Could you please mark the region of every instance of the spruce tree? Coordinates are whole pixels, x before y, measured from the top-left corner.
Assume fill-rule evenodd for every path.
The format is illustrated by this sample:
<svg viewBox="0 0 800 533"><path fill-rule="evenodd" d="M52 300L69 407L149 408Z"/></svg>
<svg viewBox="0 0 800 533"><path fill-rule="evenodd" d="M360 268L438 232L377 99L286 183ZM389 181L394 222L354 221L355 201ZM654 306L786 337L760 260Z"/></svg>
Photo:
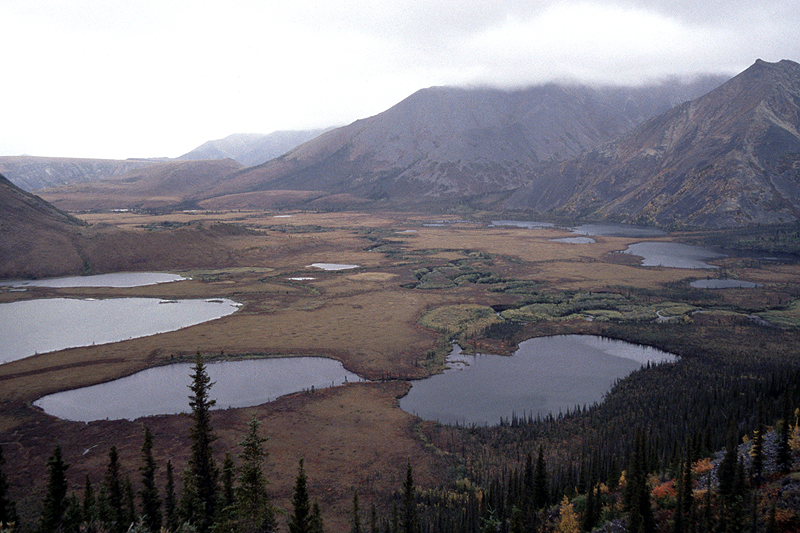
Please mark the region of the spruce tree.
<svg viewBox="0 0 800 533"><path fill-rule="evenodd" d="M235 463L230 453L226 452L222 470L222 504L224 508L233 508L235 501L234 483L236 472Z"/></svg>
<svg viewBox="0 0 800 533"><path fill-rule="evenodd" d="M627 484L624 496L625 506L629 513L629 532L634 533L652 533L655 529L655 522L650 501L650 492L647 483L647 458L646 439L642 431L637 431L634 441L634 448L626 475Z"/></svg>
<svg viewBox="0 0 800 533"><path fill-rule="evenodd" d="M307 480L304 468L304 462L302 458L299 461L298 473L296 479L292 501L293 507L293 512L289 519L289 533L310 533L310 527L311 513L309 494L307 488Z"/></svg>
<svg viewBox="0 0 800 533"><path fill-rule="evenodd" d="M88 529L92 529L97 517L96 516L96 504L93 485L92 485L88 475L86 475L85 480L82 507L82 512L83 522L87 525Z"/></svg>
<svg viewBox="0 0 800 533"><path fill-rule="evenodd" d="M126 526L125 532L136 523L137 516L135 500L135 492L129 475L126 474L123 487L124 500L123 511L124 522Z"/></svg>
<svg viewBox="0 0 800 533"><path fill-rule="evenodd" d="M358 494L357 490L354 490L353 495L351 517L351 524L350 533L362 533L360 517L360 512L358 498Z"/></svg>
<svg viewBox="0 0 800 533"><path fill-rule="evenodd" d="M168 460L166 467L166 482L164 504L164 519L167 530L175 530L177 526L176 500L174 478L174 472L171 460Z"/></svg>
<svg viewBox="0 0 800 533"><path fill-rule="evenodd" d="M403 487L403 533L415 533L417 529L416 498L414 485L412 468L409 459L407 466L406 478Z"/></svg>
<svg viewBox="0 0 800 533"><path fill-rule="evenodd" d="M182 517L197 528L200 533L205 533L211 527L215 515L218 496L218 473L213 456L212 443L217 439L212 427L210 411L217 401L209 397L210 390L213 385L211 381L199 350L195 358L190 389L192 393L189 397L190 413L193 423L190 431L191 449L189 460L184 473L184 487L181 498Z"/></svg>
<svg viewBox="0 0 800 533"><path fill-rule="evenodd" d="M109 451L109 460L106 471L104 480L105 496L105 514L102 518L112 532L117 533L124 532L127 528L125 511L124 510L124 488L118 454L116 447L112 445Z"/></svg>
<svg viewBox="0 0 800 533"><path fill-rule="evenodd" d="M276 526L275 522L274 509L270 503L267 488L268 483L263 472L263 466L268 456L263 446L267 439L259 436L258 431L260 423L254 416L248 426L248 432L240 444L242 448L239 457L240 461L238 483L236 490L236 500L237 516L239 523L239 531L251 531L266 532L273 531Z"/></svg>
<svg viewBox="0 0 800 533"><path fill-rule="evenodd" d="M783 395L782 410L782 414L780 431L778 435L778 446L776 460L777 465L780 471L785 474L789 473L791 469L792 459L792 453L790 443L792 415L791 402L788 390Z"/></svg>
<svg viewBox="0 0 800 533"><path fill-rule="evenodd" d="M310 519L309 522L309 533L324 533L324 526L320 508L316 498L312 506Z"/></svg>
<svg viewBox="0 0 800 533"><path fill-rule="evenodd" d="M161 502L155 480L155 474L157 470L157 466L152 452L153 448L153 438L148 426L144 427L144 441L141 449L142 457L142 464L140 468L142 487L139 492L142 506L143 524L150 532L158 532L161 528L162 523L161 506Z"/></svg>
<svg viewBox="0 0 800 533"><path fill-rule="evenodd" d="M537 460L534 472L533 489L533 501L536 509L543 509L549 502L549 491L547 475L547 470L543 454L543 449L540 445L538 452Z"/></svg>
<svg viewBox="0 0 800 533"><path fill-rule="evenodd" d="M5 464L5 460L2 453L2 447L0 447L0 524L8 524L17 523L18 519L14 502L8 498L8 489L9 487L6 473L2 468Z"/></svg>
<svg viewBox="0 0 800 533"><path fill-rule="evenodd" d="M48 482L46 495L43 504L43 511L40 519L39 532L44 533L56 532L61 530L67 505L67 497L68 483L66 477L66 472L70 465L63 461L61 445L57 444L48 462Z"/></svg>

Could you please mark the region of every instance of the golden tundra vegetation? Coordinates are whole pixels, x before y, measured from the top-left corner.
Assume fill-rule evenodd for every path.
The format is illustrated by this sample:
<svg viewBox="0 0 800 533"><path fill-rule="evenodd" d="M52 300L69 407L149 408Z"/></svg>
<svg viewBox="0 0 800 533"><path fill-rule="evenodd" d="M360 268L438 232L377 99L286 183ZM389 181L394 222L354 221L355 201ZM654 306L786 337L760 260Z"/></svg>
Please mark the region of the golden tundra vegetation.
<svg viewBox="0 0 800 533"><path fill-rule="evenodd" d="M230 298L242 304L240 311L220 319L168 333L109 344L42 354L0 366L0 437L18 510L37 510L44 494L46 463L57 441L63 447L71 489L79 490L87 474L101 481L110 446L117 446L121 463L135 480L140 458L143 421L68 422L49 417L31 405L44 394L111 380L160 364L191 359L198 350L209 358L226 358L316 355L339 359L347 369L371 381L286 396L258 407L214 411L215 452L235 454L252 416L259 418L269 454L267 471L273 503L288 510L299 458L304 458L312 498L319 500L327 530L346 531L354 487L364 508L400 489L410 460L418 487L433 487L449 481L454 459L426 435L432 425L398 409L398 399L407 392L413 380L441 370L451 339L460 339L467 349L509 353L519 339L540 332L593 332L611 312L669 316L686 320L698 307L679 302L641 303L604 310L528 317L528 327L514 340L487 339L481 332L499 319L491 306L513 306L528 288L578 299L591 294L620 299L632 290L656 291L668 286L685 288L692 279L726 275L764 284L761 289L716 291L713 308L704 310L723 320L742 302L782 308L787 321L793 319L794 307L784 305L800 279L800 266L726 258L718 261L719 270L693 270L639 266L638 258L618 252L640 239L598 236L592 244L553 242L569 233L556 228L493 227L487 224L403 213L275 213L234 211L173 213L156 216L125 211L83 214L79 217L93 225L109 224L134 233L175 232L181 227L208 227L221 223L245 228L215 237L232 258L226 267L177 270L191 280L136 288L32 288L22 293L0 288L0 302L49 297L93 297ZM156 456L162 466L169 458L179 471L187 457L188 417L177 415L148 418ZM351 270L327 271L312 267L312 263L343 263L359 265ZM165 471L158 470L162 488Z"/></svg>

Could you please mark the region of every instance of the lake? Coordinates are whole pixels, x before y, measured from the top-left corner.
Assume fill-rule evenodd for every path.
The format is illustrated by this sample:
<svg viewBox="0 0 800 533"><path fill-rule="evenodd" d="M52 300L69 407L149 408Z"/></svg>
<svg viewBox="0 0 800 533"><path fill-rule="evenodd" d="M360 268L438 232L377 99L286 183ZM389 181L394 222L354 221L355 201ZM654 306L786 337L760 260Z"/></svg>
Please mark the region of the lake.
<svg viewBox="0 0 800 533"><path fill-rule="evenodd" d="M241 305L229 299L197 300L167 300L156 298L124 298L102 299L50 298L14 302L0 304L0 363L6 363L37 354L69 348L114 342L171 331L223 317L234 313Z"/></svg>
<svg viewBox="0 0 800 533"><path fill-rule="evenodd" d="M642 257L641 266L660 266L674 268L699 269L716 269L716 266L706 262L710 260L727 257L727 255L704 247L668 242L641 242L630 245L623 253L631 254Z"/></svg>
<svg viewBox="0 0 800 533"><path fill-rule="evenodd" d="M352 269L358 268L359 265L351 264L325 263L314 263L307 266L317 268L328 271L332 271Z"/></svg>
<svg viewBox="0 0 800 533"><path fill-rule="evenodd" d="M134 419L147 416L188 412L191 378L193 363L179 363L148 369L114 381L44 396L33 403L47 413L62 419L86 422L105 419ZM304 390L319 389L362 380L357 375L345 370L339 361L321 357L283 357L277 358L213 362L205 365L213 385L209 397L216 400L215 409L248 407L263 404L280 396Z"/></svg>
<svg viewBox="0 0 800 533"><path fill-rule="evenodd" d="M494 425L514 414L520 417L553 414L601 401L615 381L625 377L647 363L675 362L676 356L653 348L595 336L575 335L564 335L530 339L521 343L517 352L512 356L482 354L471 356L461 354L457 348L450 358L452 368L441 374L413 382L410 392L400 400L400 408L424 419L450 424Z"/></svg>
<svg viewBox="0 0 800 533"><path fill-rule="evenodd" d="M0 282L0 286L11 286L16 288L25 287L42 287L59 288L82 287L110 287L121 288L142 286L179 281L190 279L175 274L148 272L129 272L127 273L115 273L86 276L79 276L30 280L24 280Z"/></svg>

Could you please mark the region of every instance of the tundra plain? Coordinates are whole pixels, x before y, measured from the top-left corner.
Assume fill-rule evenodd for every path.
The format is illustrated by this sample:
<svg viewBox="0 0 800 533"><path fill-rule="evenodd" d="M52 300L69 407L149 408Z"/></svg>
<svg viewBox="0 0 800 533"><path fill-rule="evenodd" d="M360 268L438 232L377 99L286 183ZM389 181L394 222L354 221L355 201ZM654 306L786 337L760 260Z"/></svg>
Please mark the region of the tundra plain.
<svg viewBox="0 0 800 533"><path fill-rule="evenodd" d="M214 411L215 450L220 460L226 451L235 456L250 418L259 418L269 454L267 475L274 504L288 509L299 458L304 458L311 496L319 500L328 530L345 531L354 487L365 509L374 502L381 506L402 485L407 461L413 464L417 487L434 487L454 480L462 457L442 444L442 430L399 409L398 401L416 379L441 370L452 340L471 350L511 353L519 340L539 334L598 333L607 320L649 320L661 317L691 321L698 311L715 320L736 322L756 307L792 323L796 309L791 306L800 286L800 265L731 257L715 261L718 270L692 270L639 266L637 257L618 253L642 238L597 236L591 245L552 242L571 234L564 229L502 227L450 217L388 212L311 213L266 213L262 211L199 211L156 215L127 212L86 213L78 216L95 227L110 224L131 232L154 233L223 224L238 228L215 237L228 252L225 266L172 270L192 280L134 288L32 288L22 293L0 287L0 302L53 297L92 297L232 298L244 306L231 316L172 332L112 344L62 350L0 365L0 441L10 472L11 493L21 509L37 510L44 493L47 458L58 441L63 447L71 490L79 490L87 475L100 481L111 444L117 447L122 465L135 481L137 476L144 423L154 435L154 453L162 465L171 460L178 474L186 462L189 421L185 416L160 416L132 421L67 422L50 417L31 405L34 400L49 393L111 380L156 365L191 359L198 350L209 358L227 358L320 355L340 360L347 369L373 381L290 395L259 407ZM518 313L533 313L520 304L533 294L550 294L561 302L607 296L625 300L625 304L532 318L510 336L487 336L488 326L501 320L493 311L518 307ZM702 292L688 288L691 280L722 276L761 283L761 288ZM310 266L313 262L358 264L354 270L327 271ZM693 239L695 234L674 234L657 240ZM146 258L136 269L151 270ZM164 468L158 472L163 487Z"/></svg>

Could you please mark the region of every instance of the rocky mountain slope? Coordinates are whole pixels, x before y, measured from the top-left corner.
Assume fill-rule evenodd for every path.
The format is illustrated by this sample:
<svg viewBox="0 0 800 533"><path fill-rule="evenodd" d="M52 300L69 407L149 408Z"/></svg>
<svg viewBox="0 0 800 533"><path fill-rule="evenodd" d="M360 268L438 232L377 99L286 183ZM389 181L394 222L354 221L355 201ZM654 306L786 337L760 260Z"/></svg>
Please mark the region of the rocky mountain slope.
<svg viewBox="0 0 800 533"><path fill-rule="evenodd" d="M800 219L800 65L791 61L769 63L759 60L747 70L708 94L679 106L643 124L618 140L596 148L565 164L558 171L537 177L514 194L505 204L507 208L646 222L685 224L712 227L781 223Z"/></svg>
<svg viewBox="0 0 800 533"><path fill-rule="evenodd" d="M209 141L176 159L183 160L233 159L245 166L256 166L279 156L327 131L327 129L318 129L314 130L278 131L268 134L248 134L244 133L234 134L222 139Z"/></svg>
<svg viewBox="0 0 800 533"><path fill-rule="evenodd" d="M696 97L721 83L720 78L705 78L689 84L674 82L652 87L628 88L598 88L550 84L513 91L435 87L419 91L383 113L328 132L276 159L232 175L217 192L221 194L252 193L256 191L317 191L315 197L344 195L344 201L360 199L401 208L455 199L507 193L525 185L535 175L554 162L566 160L628 131L635 126L680 102Z"/></svg>

